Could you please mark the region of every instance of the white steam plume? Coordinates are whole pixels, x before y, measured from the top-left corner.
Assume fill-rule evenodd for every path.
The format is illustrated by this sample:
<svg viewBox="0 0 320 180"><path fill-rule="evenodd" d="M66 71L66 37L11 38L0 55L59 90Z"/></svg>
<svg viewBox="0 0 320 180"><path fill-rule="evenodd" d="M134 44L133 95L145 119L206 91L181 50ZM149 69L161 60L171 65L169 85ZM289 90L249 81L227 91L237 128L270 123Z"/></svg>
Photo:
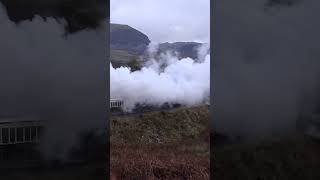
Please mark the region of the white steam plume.
<svg viewBox="0 0 320 180"><path fill-rule="evenodd" d="M153 105L160 105L164 103L179 103L185 105L194 105L202 103L210 97L210 55L208 54L203 55L201 52L209 52L201 50L199 52L199 60L189 58L185 58L180 60L176 57L168 53L162 54L158 60L155 60L153 55L155 51L154 49L155 45L152 44L149 61L145 67L138 71L131 72L129 67L113 68L111 63L110 66L110 92L112 98L118 98L124 100L125 106L125 110L130 111L138 103L145 103Z"/></svg>
<svg viewBox="0 0 320 180"><path fill-rule="evenodd" d="M1 84L0 95L0 116L11 117L36 117L34 118L45 120L49 127L45 131L44 149L48 155L63 157L66 154L70 147L76 144L78 133L84 130L106 126L104 114L105 94L104 86L105 68L106 57L105 43L106 39L105 34L106 29L105 25L98 30L81 31L72 35L64 36L65 31L63 26L65 21L61 20L61 24L52 18L48 18L45 22L41 17L37 16L31 21L24 21L18 24L13 23L8 17L4 7L0 4L0 80Z"/></svg>

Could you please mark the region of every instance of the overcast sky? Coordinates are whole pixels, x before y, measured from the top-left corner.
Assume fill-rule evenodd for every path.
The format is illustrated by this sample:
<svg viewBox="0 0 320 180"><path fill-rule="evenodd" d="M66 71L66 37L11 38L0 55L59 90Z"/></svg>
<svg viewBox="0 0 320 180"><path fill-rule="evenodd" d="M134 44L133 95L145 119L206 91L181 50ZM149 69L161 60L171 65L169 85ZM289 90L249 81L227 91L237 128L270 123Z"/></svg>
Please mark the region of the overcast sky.
<svg viewBox="0 0 320 180"><path fill-rule="evenodd" d="M111 6L110 12L111 18L111 23L127 24L135 28L144 33L149 37L151 41L158 42L194 41L203 42L209 42L210 36L210 0L110 0Z"/></svg>

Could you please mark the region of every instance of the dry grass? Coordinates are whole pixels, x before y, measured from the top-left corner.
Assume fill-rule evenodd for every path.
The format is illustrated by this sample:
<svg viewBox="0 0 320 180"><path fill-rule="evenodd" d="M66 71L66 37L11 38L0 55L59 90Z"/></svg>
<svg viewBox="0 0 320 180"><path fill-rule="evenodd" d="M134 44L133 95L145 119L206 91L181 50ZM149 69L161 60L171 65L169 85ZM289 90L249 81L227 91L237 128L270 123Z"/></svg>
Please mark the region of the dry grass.
<svg viewBox="0 0 320 180"><path fill-rule="evenodd" d="M197 106L199 107L184 108L180 108L169 111L160 111L124 116L111 116L111 120L110 124L111 128L110 137L111 142L122 143L145 144L156 143L154 144L174 143L178 143L182 141L192 140L197 141L203 141L205 137L209 141L209 111L207 106Z"/></svg>
<svg viewBox="0 0 320 180"><path fill-rule="evenodd" d="M186 149L175 147L178 145L166 146L143 146L117 145L113 145L111 149L111 171L114 178L119 179L195 179L199 180L204 179L209 179L209 174L210 170L209 163L209 158L208 154L202 155L196 154Z"/></svg>
<svg viewBox="0 0 320 180"><path fill-rule="evenodd" d="M180 108L172 111L154 112L137 115L111 118L111 145L110 149L111 167L112 178L115 180L120 179L147 179L191 179L204 180L209 179L210 171L209 144L209 111L205 105L200 107L186 108Z"/></svg>

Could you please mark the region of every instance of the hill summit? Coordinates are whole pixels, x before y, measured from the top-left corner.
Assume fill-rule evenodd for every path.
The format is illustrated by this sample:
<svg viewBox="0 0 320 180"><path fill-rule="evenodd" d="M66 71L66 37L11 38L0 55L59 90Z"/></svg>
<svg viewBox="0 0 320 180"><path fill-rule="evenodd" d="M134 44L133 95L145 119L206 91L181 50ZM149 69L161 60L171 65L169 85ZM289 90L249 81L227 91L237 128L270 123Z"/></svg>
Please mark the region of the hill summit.
<svg viewBox="0 0 320 180"><path fill-rule="evenodd" d="M122 66L130 67L134 70L139 69L146 58L148 57L146 52L151 41L148 36L136 29L127 25L118 24L114 24L110 23L110 46L111 62L114 68ZM198 48L203 44L195 42L175 42L171 43L167 42L163 42L165 43L160 43L157 51L156 55L166 52L172 52L176 53L178 58L180 59L188 57L196 59L198 55Z"/></svg>

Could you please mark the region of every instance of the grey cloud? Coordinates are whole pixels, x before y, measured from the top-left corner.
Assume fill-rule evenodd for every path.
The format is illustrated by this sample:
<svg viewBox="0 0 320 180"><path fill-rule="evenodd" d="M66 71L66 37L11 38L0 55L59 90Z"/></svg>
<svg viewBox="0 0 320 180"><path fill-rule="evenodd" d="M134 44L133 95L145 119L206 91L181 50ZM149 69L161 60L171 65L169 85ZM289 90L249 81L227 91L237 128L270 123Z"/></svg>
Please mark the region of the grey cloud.
<svg viewBox="0 0 320 180"><path fill-rule="evenodd" d="M110 10L111 22L123 24L127 24L143 32L149 36L152 41L160 42L189 41L199 41L208 42L210 38L210 0L164 0L160 1L156 0L136 0L132 1L126 0L119 1L115 0L111 0L110 4L111 8Z"/></svg>

